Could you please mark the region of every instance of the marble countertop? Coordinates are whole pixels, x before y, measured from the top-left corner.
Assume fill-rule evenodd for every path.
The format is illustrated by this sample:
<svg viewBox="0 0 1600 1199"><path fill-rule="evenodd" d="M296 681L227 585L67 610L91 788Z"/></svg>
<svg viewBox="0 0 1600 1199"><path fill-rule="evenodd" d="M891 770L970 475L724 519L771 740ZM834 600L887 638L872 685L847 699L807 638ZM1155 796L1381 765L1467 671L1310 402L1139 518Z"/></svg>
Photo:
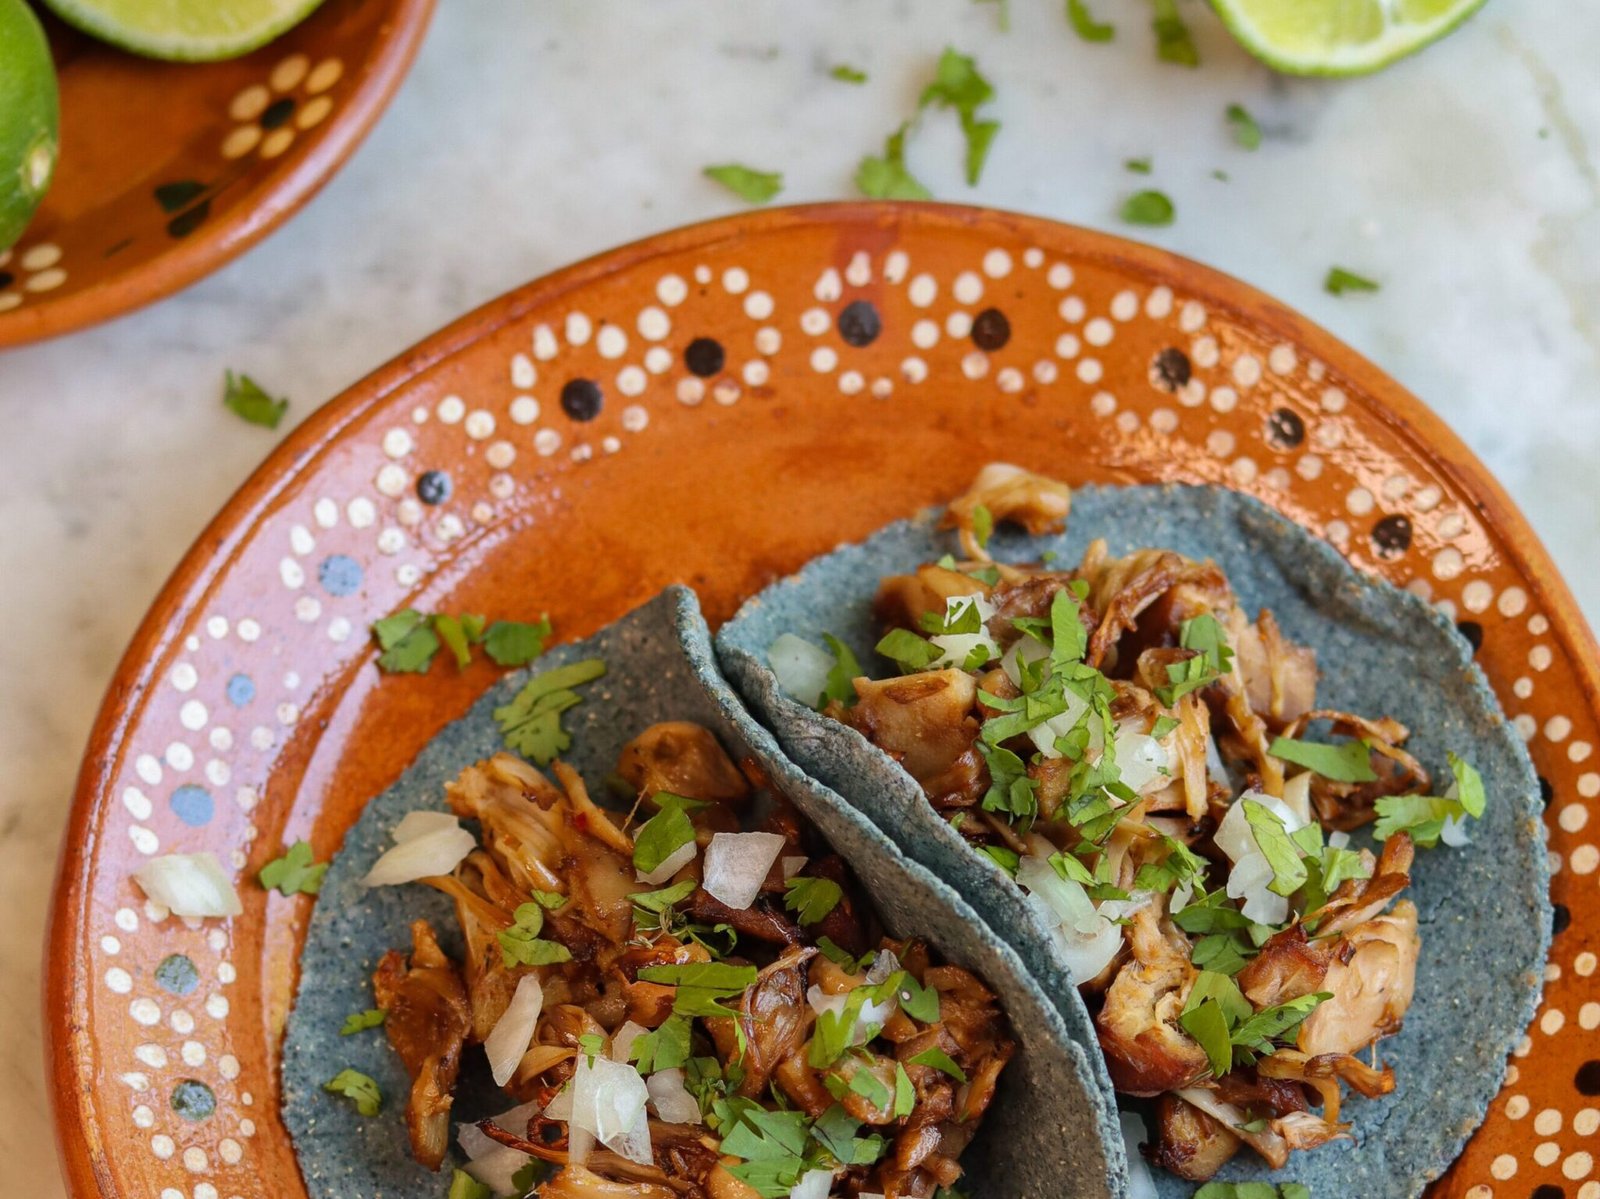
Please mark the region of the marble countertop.
<svg viewBox="0 0 1600 1199"><path fill-rule="evenodd" d="M302 214L256 250L180 295L106 326L0 356L0 409L11 428L0 451L0 875L0 1007L13 1013L0 1037L0 1153L14 1194L59 1196L36 1018L38 965L53 858L87 731L116 662L150 600L206 521L294 423L356 379L460 313L560 264L649 233L732 210L738 202L698 174L704 164L736 160L785 171L784 202L848 197L855 163L904 117L944 44L972 53L997 86L1002 129L979 187L964 186L954 117L933 116L913 148L913 167L940 198L1016 209L1118 231L1117 202L1138 180L1121 167L1126 157L1153 156L1151 183L1174 197L1178 220L1148 239L1238 275L1300 309L1388 369L1457 430L1506 486L1554 555L1591 622L1600 620L1600 393L1600 88L1594 87L1600 6L1493 0L1466 28L1418 58L1365 81L1279 79L1236 48L1201 3L1185 0L1204 62L1197 71L1158 62L1138 0L1098 0L1119 31L1111 45L1082 44L1066 28L1059 1L1012 0L1010 32L998 29L998 6L967 1L719 0L648 6L621 0L548 0L540 5L446 0L401 95L351 163ZM294 402L277 434L242 424L218 405L223 369L245 370ZM1266 139L1253 155L1232 146L1221 113L1236 100L1258 117ZM1332 263L1380 278L1378 295L1334 298L1320 284ZM825 74L838 61L869 71L866 87L844 86Z"/></svg>

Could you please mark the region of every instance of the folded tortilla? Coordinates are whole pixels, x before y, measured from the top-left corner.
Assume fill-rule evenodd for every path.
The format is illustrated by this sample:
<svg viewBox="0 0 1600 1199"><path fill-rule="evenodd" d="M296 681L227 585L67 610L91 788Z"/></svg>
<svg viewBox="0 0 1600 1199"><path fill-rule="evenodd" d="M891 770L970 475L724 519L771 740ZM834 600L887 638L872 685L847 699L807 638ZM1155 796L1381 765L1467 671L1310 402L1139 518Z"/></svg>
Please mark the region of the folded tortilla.
<svg viewBox="0 0 1600 1199"><path fill-rule="evenodd" d="M364 889L359 880L391 841L392 828L411 810L444 808L444 786L465 768L503 748L492 714L532 675L581 659L603 657L609 672L584 690L584 702L563 715L574 745L564 759L588 779L597 797L624 744L654 722L687 719L710 728L735 760L751 756L848 863L893 935L923 938L946 960L977 972L1000 997L1019 1044L977 1138L962 1158L964 1193L989 1197L1124 1199L1126 1164L1113 1099L1097 1054L1086 1053L1011 947L992 934L967 902L925 868L905 856L865 815L793 767L717 672L709 635L693 593L676 586L584 642L554 648L527 671L510 676L485 695L464 718L444 729L391 788L369 804L327 872L306 938L300 984L283 1047L283 1109L308 1191L316 1199L442 1199L450 1175L435 1175L411 1160L402 1120L408 1078L381 1031L341 1038L343 1018L373 1006L369 979L385 950L410 944L409 922L428 917L448 951L459 957L461 946L450 899L421 885ZM458 1123L497 1114L512 1102L490 1082L481 1048L467 1048L453 1118ZM346 1066L375 1078L386 1097L381 1115L363 1119L350 1104L322 1092L322 1083Z"/></svg>
<svg viewBox="0 0 1600 1199"><path fill-rule="evenodd" d="M1470 826L1471 845L1419 852L1408 894L1418 905L1422 939L1415 998L1400 1033L1381 1042L1381 1055L1395 1066L1399 1090L1383 1100L1349 1099L1341 1116L1354 1122L1354 1139L1296 1155L1278 1173L1244 1152L1219 1173L1218 1180L1301 1181L1317 1196L1413 1197L1445 1170L1477 1127L1504 1078L1506 1059L1537 1009L1551 933L1548 865L1537 780L1525 748L1454 626L1420 598L1355 571L1335 550L1248 496L1208 486L1088 487L1075 492L1067 533L1037 538L1000 528L988 546L997 560L1078 563L1090 539L1105 538L1113 555L1152 546L1218 562L1247 612L1270 608L1286 636L1318 652L1318 706L1394 716L1412 729L1406 748L1435 769L1443 769L1447 748L1460 753L1481 772L1490 801L1483 819ZM1099 1054L1094 1027L1054 945L1013 880L937 815L912 777L859 733L785 696L767 665L767 648L784 632L818 643L829 632L851 647L872 677L892 677L897 669L873 654L880 632L870 610L879 582L954 550L954 536L936 528L937 513L926 513L822 557L751 599L717 635L723 669L795 763L846 799L964 897L1017 949L1080 1043ZM1162 1199L1189 1197L1196 1185L1156 1171Z"/></svg>

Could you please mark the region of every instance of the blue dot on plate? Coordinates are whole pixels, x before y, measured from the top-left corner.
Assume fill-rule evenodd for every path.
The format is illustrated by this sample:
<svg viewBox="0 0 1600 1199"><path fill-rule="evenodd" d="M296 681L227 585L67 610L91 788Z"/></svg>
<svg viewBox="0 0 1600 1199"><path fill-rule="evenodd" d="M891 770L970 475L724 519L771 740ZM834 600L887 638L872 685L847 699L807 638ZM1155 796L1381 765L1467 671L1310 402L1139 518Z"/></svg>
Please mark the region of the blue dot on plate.
<svg viewBox="0 0 1600 1199"><path fill-rule="evenodd" d="M226 688L226 693L229 700L235 707L242 707L248 704L254 699L256 692L255 684L248 674L239 673L232 676L228 681Z"/></svg>
<svg viewBox="0 0 1600 1199"><path fill-rule="evenodd" d="M183 823L196 827L205 825L211 820L214 810L214 802L210 793L203 788L192 784L186 784L176 789L171 796L170 804L174 812Z"/></svg>
<svg viewBox="0 0 1600 1199"><path fill-rule="evenodd" d="M334 554L323 560L318 569L319 582L327 592L335 596L346 596L355 592L361 585L363 574L361 566L351 557L341 554Z"/></svg>

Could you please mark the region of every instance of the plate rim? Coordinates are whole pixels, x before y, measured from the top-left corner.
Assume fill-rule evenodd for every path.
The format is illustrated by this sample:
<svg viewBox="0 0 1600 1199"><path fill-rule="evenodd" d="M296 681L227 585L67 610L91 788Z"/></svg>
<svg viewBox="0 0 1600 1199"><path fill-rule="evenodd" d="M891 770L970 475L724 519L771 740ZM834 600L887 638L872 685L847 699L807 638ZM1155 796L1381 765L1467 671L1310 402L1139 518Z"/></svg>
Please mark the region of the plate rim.
<svg viewBox="0 0 1600 1199"><path fill-rule="evenodd" d="M1551 620L1551 632L1568 655L1585 705L1600 715L1600 647L1547 550L1500 482L1436 413L1369 359L1293 309L1243 280L1174 252L1095 229L1000 209L930 202L838 201L737 213L662 231L596 254L522 284L462 315L366 375L323 404L277 446L209 521L160 588L113 673L89 734L58 856L45 935L41 995L47 1088L62 1174L72 1195L110 1194L110 1179L97 1165L98 1134L85 1123L90 1089L84 1085L72 1047L89 978L84 936L87 887L114 762L129 730L136 702L154 680L154 665L171 643L188 610L223 572L278 496L336 445L342 433L422 373L463 352L573 289L667 255L739 239L818 227L997 227L1015 238L1035 233L1083 259L1176 283L1248 324L1271 327L1336 368L1375 401L1371 412L1471 498ZM402 0L430 8L434 0Z"/></svg>
<svg viewBox="0 0 1600 1199"><path fill-rule="evenodd" d="M334 177L369 134L409 73L431 21L437 0L394 0L393 13L384 24L385 37L371 58L371 69L322 127L306 152L284 162L284 169L270 172L230 211L239 215L207 224L130 271L53 300L46 299L20 307L0 319L0 350L40 342L93 326L137 310L184 289L248 251L293 217Z"/></svg>

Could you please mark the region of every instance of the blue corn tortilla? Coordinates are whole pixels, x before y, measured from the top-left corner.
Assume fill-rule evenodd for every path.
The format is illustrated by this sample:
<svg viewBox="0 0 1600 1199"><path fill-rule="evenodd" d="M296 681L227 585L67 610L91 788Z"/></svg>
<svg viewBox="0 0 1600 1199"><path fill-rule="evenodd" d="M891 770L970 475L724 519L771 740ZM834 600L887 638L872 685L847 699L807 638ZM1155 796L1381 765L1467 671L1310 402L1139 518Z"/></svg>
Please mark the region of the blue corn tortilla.
<svg viewBox="0 0 1600 1199"><path fill-rule="evenodd" d="M385 950L410 946L409 922L430 918L446 949L459 958L461 947L450 900L422 885L366 889L358 881L391 842L390 831L411 810L444 808L444 786L466 767L504 748L491 711L508 700L531 675L593 656L607 661L607 675L582 689L583 702L563 715L574 744L566 757L599 796L623 746L652 722L689 719L709 727L736 760L753 757L849 865L894 935L923 937L945 960L973 969L998 993L1019 1044L976 1140L963 1157L963 1190L980 1197L1125 1199L1125 1160L1114 1101L1098 1060L1076 1042L1012 948L992 934L969 905L925 868L906 857L865 816L792 766L717 672L709 634L693 593L677 586L585 641L552 649L532 669L499 682L459 721L444 729L393 786L369 804L328 871L305 938L300 985L283 1044L283 1112L312 1199L443 1199L451 1162L436 1176L410 1159L402 1117L410 1085L381 1028L344 1038L339 1032L346 1015L373 1007L370 975ZM456 1123L492 1116L514 1104L490 1082L481 1047L467 1048L453 1118ZM385 1096L381 1115L363 1119L347 1100L323 1092L322 1083L347 1066L373 1077Z"/></svg>
<svg viewBox="0 0 1600 1199"><path fill-rule="evenodd" d="M1105 538L1113 555L1154 546L1218 562L1249 614L1268 607L1290 639L1316 648L1319 666L1318 706L1398 718L1412 730L1407 748L1436 774L1445 772L1447 749L1459 753L1482 773L1489 800L1483 820L1469 823L1470 846L1419 851L1409 891L1419 909L1422 944L1415 997L1400 1034L1381 1042L1380 1054L1396 1068L1398 1090L1382 1100L1348 1096L1342 1112L1355 1138L1292 1156L1284 1171L1274 1172L1243 1148L1218 1179L1306 1182L1315 1196L1412 1199L1458 1155L1503 1081L1506 1057L1535 1014L1551 932L1548 865L1537 780L1525 749L1454 626L1417 597L1357 572L1333 549L1248 496L1208 486L1087 487L1075 492L1066 534L1031 538L1007 527L996 531L989 548L998 561L1030 561L1050 552L1063 567L1078 563L1090 539ZM871 601L882 576L906 573L955 549L953 534L936 529L937 513L927 513L824 556L752 598L717 634L723 669L797 764L844 797L963 896L1018 950L1081 1044L1096 1049L1092 1023L1053 946L1011 879L935 813L910 775L860 734L784 696L767 665L767 647L784 632L821 644L824 631L848 644L873 677L891 677L896 668L876 657ZM1187 1197L1195 1185L1156 1170L1161 1199Z"/></svg>

